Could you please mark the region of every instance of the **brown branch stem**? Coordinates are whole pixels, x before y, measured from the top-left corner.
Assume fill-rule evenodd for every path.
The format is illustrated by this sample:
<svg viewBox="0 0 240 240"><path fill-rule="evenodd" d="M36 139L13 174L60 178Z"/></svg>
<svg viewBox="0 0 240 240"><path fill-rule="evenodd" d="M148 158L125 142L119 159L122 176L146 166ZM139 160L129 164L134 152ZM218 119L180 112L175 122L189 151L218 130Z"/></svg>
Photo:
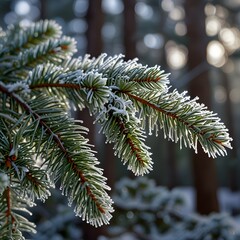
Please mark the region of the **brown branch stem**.
<svg viewBox="0 0 240 240"><path fill-rule="evenodd" d="M68 88L77 89L81 89L80 85L76 84L68 83L42 83L43 84L30 85L29 87L30 89L45 88L49 87L62 88Z"/></svg>
<svg viewBox="0 0 240 240"><path fill-rule="evenodd" d="M130 147L132 152L134 153L139 163L142 163L140 164L144 165L144 161L141 157L140 155L141 151L135 144L129 136L128 137L129 132L126 128L123 122L118 118L116 118L116 121L118 124L121 132L126 135L126 140Z"/></svg>
<svg viewBox="0 0 240 240"><path fill-rule="evenodd" d="M64 147L63 143L60 138L59 134L54 134L54 133L51 129L43 120L40 115L39 115L31 109L31 107L19 97L20 96L13 92L9 92L7 88L4 85L0 84L0 91L1 91L14 98L21 107L27 112L31 114L35 119L39 120L40 125L44 127L46 129L46 133L53 136L53 139L57 145L60 150L64 153L67 160L71 165L72 170L78 175L81 180L82 184L83 184L88 181L85 177L83 173L78 167L77 165L72 158L65 147ZM100 212L105 213L105 211L101 205L98 202L95 196L88 185L86 185L86 189L89 196L95 203Z"/></svg>
<svg viewBox="0 0 240 240"><path fill-rule="evenodd" d="M11 222L10 224L13 225L15 221L15 219L13 215L12 214L11 199L11 192L10 187L7 187L5 191L6 200L7 204L6 217L7 224L9 224L9 218L12 220L10 220Z"/></svg>
<svg viewBox="0 0 240 240"><path fill-rule="evenodd" d="M148 106L153 109L166 115L174 119L176 119L181 122L189 128L193 130L194 131L196 131L195 127L188 122L184 120L179 118L177 115L170 112L168 112L162 109L158 106L142 98L131 93L126 91L127 92L122 92L124 93L135 100L143 104ZM214 136L213 134L207 138L210 141L212 141L220 145L222 145L222 142L214 138ZM199 134L203 136L206 133L203 131L197 131Z"/></svg>
<svg viewBox="0 0 240 240"><path fill-rule="evenodd" d="M92 87L88 86L90 87L85 86L83 87L78 84L70 83L42 83L40 84L35 84L35 85L33 84L28 87L31 89L48 88L63 88L74 89L78 89L78 90L86 88L87 89L91 89L92 91L96 91L97 89L96 87Z"/></svg>

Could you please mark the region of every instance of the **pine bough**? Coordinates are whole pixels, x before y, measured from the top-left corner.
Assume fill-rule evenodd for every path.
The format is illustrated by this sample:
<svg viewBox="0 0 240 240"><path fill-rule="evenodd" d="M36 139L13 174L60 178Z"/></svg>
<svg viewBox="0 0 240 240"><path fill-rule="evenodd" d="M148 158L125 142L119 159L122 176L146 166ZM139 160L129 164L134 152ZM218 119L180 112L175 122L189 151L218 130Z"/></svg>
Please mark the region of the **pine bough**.
<svg viewBox="0 0 240 240"><path fill-rule="evenodd" d="M106 179L102 174L102 170L86 137L87 131L79 122L71 118L67 112L71 105L81 110L86 107L101 126L101 132L106 135L107 141L114 143L115 152L127 167L137 175L147 174L152 168L152 161L149 147L145 145L146 134L162 129L165 137L193 149L197 152L198 144L211 157L226 154L226 148L231 148L231 139L225 126L216 115L194 99L190 99L185 92L180 94L175 90L170 92L168 76L158 66L150 67L141 65L136 59L129 61L124 61L122 55L111 57L103 54L97 58L91 58L87 55L82 58L74 58L73 54L77 51L74 39L62 35L61 27L53 21L41 21L26 27L18 25L9 27L6 31L0 30L0 182L0 228L1 236L6 236L18 239L24 239L22 233L26 231L35 232L34 224L28 221L22 213L28 211L27 207L34 205L35 199L45 200L50 194L50 189L55 186L56 181L60 183L62 193L68 197L70 204L75 203L75 214L95 226L109 223L113 211L112 201L107 192L109 188L106 184Z"/></svg>

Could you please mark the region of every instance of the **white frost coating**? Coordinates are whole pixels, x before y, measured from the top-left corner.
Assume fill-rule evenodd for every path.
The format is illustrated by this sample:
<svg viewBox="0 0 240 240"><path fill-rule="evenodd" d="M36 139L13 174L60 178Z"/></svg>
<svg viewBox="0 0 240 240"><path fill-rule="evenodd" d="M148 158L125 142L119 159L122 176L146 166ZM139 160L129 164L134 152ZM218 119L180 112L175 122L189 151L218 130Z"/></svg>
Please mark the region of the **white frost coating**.
<svg viewBox="0 0 240 240"><path fill-rule="evenodd" d="M231 138L229 138L229 141L222 142L222 144L225 148L226 147L230 149L232 149L232 147L230 141L234 140Z"/></svg>
<svg viewBox="0 0 240 240"><path fill-rule="evenodd" d="M14 155L16 151L15 150L17 149L13 148L12 148L9 154L9 156L13 156Z"/></svg>
<svg viewBox="0 0 240 240"><path fill-rule="evenodd" d="M17 82L13 84L10 84L6 85L7 88L9 92L23 91L21 92L25 93L29 93L30 92L29 85L24 82Z"/></svg>
<svg viewBox="0 0 240 240"><path fill-rule="evenodd" d="M116 95L112 95L112 96L114 100L114 105L113 107L110 103L109 106L109 110L107 111L114 110L113 115L122 115L127 117L127 121L129 121L129 114L127 110L127 108L131 108L132 106L132 101L128 100L127 101L121 98Z"/></svg>
<svg viewBox="0 0 240 240"><path fill-rule="evenodd" d="M95 121L96 122L100 120L100 121L104 119L106 120L108 118L107 114L111 111L113 111L112 115L118 115L125 116L128 122L129 120L129 114L135 113L135 111L133 108L132 101L128 100L127 101L110 92L111 97L112 101L107 105L107 109L106 107L103 108L97 117ZM132 110L128 110L131 109L132 107Z"/></svg>
<svg viewBox="0 0 240 240"><path fill-rule="evenodd" d="M8 175L4 173L0 173L0 194L2 194L5 189L9 184L10 183Z"/></svg>

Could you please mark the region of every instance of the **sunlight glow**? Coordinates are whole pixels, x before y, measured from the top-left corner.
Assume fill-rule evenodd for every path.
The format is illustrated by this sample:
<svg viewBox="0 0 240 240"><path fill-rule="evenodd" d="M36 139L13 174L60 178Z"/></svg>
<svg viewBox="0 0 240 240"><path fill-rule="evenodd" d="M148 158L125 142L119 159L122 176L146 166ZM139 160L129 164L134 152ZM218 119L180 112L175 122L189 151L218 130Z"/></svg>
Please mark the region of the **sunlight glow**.
<svg viewBox="0 0 240 240"><path fill-rule="evenodd" d="M206 32L208 36L214 36L218 34L221 29L221 23L219 18L215 16L211 16L206 18Z"/></svg>
<svg viewBox="0 0 240 240"><path fill-rule="evenodd" d="M137 15L146 20L148 20L152 18L153 16L153 11L152 7L143 2L137 2L135 6L135 11Z"/></svg>
<svg viewBox="0 0 240 240"><path fill-rule="evenodd" d="M210 42L207 47L207 58L208 62L216 67L221 67L226 63L227 59L225 50L224 46L218 41L214 40Z"/></svg>
<svg viewBox="0 0 240 240"><path fill-rule="evenodd" d="M73 9L75 13L76 16L80 17L85 15L87 11L89 3L88 5L88 1L82 0L76 0L73 6L74 6Z"/></svg>
<svg viewBox="0 0 240 240"><path fill-rule="evenodd" d="M112 1L107 0L103 0L102 3L102 7L105 13L116 15L122 13L124 8L122 1L118 0L110 0Z"/></svg>
<svg viewBox="0 0 240 240"><path fill-rule="evenodd" d="M14 9L17 14L23 16L29 14L29 13L31 9L31 8L28 2L27 1L21 0L22 1L18 1L15 6Z"/></svg>
<svg viewBox="0 0 240 240"><path fill-rule="evenodd" d="M172 20L177 21L184 19L185 15L185 12L183 8L178 6L179 7L175 7L170 11L169 16Z"/></svg>
<svg viewBox="0 0 240 240"><path fill-rule="evenodd" d="M174 8L174 4L172 0L162 0L161 2L161 6L164 11L169 12Z"/></svg>
<svg viewBox="0 0 240 240"><path fill-rule="evenodd" d="M208 16L212 16L216 14L216 7L213 5L209 3L207 4L206 5L204 10L206 15Z"/></svg>
<svg viewBox="0 0 240 240"><path fill-rule="evenodd" d="M164 43L164 40L162 35L160 34L148 34L144 36L144 44L149 48L158 49L162 47Z"/></svg>
<svg viewBox="0 0 240 240"><path fill-rule="evenodd" d="M224 45L227 49L228 51L232 53L233 52L239 48L240 48L240 31L236 28L224 28L220 31L219 36Z"/></svg>
<svg viewBox="0 0 240 240"><path fill-rule="evenodd" d="M178 70L182 68L186 65L187 59L187 51L186 47L182 46L183 45L178 45L173 42L169 41L166 45L166 52L167 62L170 67L175 70Z"/></svg>

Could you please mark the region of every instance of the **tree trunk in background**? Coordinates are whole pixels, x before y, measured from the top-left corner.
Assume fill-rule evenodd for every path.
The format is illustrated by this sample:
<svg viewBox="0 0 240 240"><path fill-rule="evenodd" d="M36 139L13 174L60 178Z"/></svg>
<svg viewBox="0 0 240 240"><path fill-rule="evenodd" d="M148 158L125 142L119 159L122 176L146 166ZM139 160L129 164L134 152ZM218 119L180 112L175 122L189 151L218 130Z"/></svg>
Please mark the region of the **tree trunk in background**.
<svg viewBox="0 0 240 240"><path fill-rule="evenodd" d="M46 13L46 8L47 4L46 0L40 0L40 7L41 5L40 10L41 8L40 15L40 19L46 19L47 18Z"/></svg>
<svg viewBox="0 0 240 240"><path fill-rule="evenodd" d="M124 37L125 58L126 60L136 58L136 24L135 11L135 7L136 1L134 0L123 0L124 6L124 21L123 30L124 34L123 39Z"/></svg>
<svg viewBox="0 0 240 240"><path fill-rule="evenodd" d="M221 71L223 80L223 85L227 94L226 93L227 96L225 104L226 121L226 125L229 130L230 135L233 139L237 139L234 122L233 113L233 108L229 95L230 90L229 81L227 74L223 71ZM228 156L230 159L229 180L229 185L231 190L233 191L237 191L238 189L238 184L237 177L238 173L237 160L237 155L238 157L236 142L234 141L233 140L232 145L233 149L229 152Z"/></svg>
<svg viewBox="0 0 240 240"><path fill-rule="evenodd" d="M87 53L91 54L92 57L95 57L99 56L102 52L103 48L103 44L102 35L101 33L104 19L104 15L101 8L102 2L101 0L89 0L89 5L86 17L88 28L86 33L87 39Z"/></svg>
<svg viewBox="0 0 240 240"><path fill-rule="evenodd" d="M193 172L196 191L196 210L201 214L207 214L219 211L219 206L217 198L217 181L216 168L215 164L214 159L208 157L199 146L198 154L194 154L192 159L193 167ZM205 61L206 61L206 57L207 37L205 31L205 13L204 15L205 0L186 0L185 3L186 19L188 38L188 64L189 72L195 68ZM199 96L201 102L210 107L211 99L211 88L208 74L207 70L195 78L189 83L189 92L192 97Z"/></svg>

